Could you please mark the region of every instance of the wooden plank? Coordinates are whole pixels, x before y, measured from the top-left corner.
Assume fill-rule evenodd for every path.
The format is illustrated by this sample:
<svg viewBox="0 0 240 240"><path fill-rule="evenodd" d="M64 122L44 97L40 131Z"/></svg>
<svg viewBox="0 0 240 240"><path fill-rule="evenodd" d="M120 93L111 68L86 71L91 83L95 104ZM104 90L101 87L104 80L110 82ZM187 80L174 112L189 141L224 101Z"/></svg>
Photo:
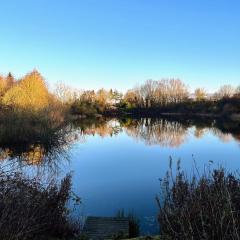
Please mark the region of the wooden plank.
<svg viewBox="0 0 240 240"><path fill-rule="evenodd" d="M116 217L88 217L86 220L83 230L84 235L86 235L89 239L90 240L103 240L110 239L115 237L120 236L123 238L128 238L129 236L129 219L124 217L120 218Z"/></svg>

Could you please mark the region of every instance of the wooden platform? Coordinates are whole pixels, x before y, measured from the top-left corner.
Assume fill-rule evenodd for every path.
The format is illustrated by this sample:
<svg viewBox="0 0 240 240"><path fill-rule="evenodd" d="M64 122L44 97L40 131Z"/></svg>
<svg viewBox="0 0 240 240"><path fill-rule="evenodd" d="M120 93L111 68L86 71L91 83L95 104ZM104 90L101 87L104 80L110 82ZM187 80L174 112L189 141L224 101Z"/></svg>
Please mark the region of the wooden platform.
<svg viewBox="0 0 240 240"><path fill-rule="evenodd" d="M86 220L83 230L83 234L87 236L89 240L101 240L112 239L115 237L120 236L126 238L130 237L129 236L129 222L128 218L106 217L88 217Z"/></svg>

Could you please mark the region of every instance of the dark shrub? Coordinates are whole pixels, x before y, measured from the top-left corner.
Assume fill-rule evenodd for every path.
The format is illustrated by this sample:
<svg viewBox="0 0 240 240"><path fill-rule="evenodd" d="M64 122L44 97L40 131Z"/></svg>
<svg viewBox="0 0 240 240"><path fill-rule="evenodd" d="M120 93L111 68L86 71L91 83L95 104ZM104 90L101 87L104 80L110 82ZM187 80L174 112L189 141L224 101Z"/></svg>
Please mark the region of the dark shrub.
<svg viewBox="0 0 240 240"><path fill-rule="evenodd" d="M90 102L83 102L79 100L76 100L71 106L71 113L74 114L81 115L92 116L96 114L97 114L97 108L95 104Z"/></svg>
<svg viewBox="0 0 240 240"><path fill-rule="evenodd" d="M198 178L194 175L191 179L187 178L185 173L183 173L178 166L176 177L173 177L172 169L170 170L164 180L161 182L163 203L157 197L157 201L160 209L159 218L161 233L168 236L172 239L240 239L240 180L235 175L228 173L222 168L205 173Z"/></svg>
<svg viewBox="0 0 240 240"><path fill-rule="evenodd" d="M10 175L2 171L1 170L0 177L0 240L15 240L19 239L23 240L34 239L40 239L44 236L49 237L59 237L72 236L76 230L69 220L69 210L66 205L70 197L71 180L71 176L67 175L61 182L60 184L53 182L44 186L38 179L28 179L18 172Z"/></svg>

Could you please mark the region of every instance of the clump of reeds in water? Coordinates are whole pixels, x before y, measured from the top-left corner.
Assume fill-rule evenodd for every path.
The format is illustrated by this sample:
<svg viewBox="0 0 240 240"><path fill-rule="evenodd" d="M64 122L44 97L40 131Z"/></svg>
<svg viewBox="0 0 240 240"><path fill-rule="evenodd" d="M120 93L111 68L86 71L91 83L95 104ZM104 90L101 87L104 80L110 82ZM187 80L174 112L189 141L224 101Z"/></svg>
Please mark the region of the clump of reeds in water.
<svg viewBox="0 0 240 240"><path fill-rule="evenodd" d="M173 172L172 166L170 163L170 169L163 180L161 182L161 196L156 198L160 209L159 214L159 219L161 234L170 238L171 239L240 239L240 180L238 174L234 174L227 172L224 168L220 168L213 170L209 167L201 174L197 171L191 178L187 177L186 173L181 170L179 161L175 175Z"/></svg>
<svg viewBox="0 0 240 240"><path fill-rule="evenodd" d="M29 179L20 173L8 173L1 169L0 170L0 240L13 240L48 239L52 237L56 237L60 239L63 237L72 236L79 231L78 225L72 222L69 215L70 211L67 207L67 204L71 196L71 176L67 175L60 183L54 181L47 184L44 184L36 178Z"/></svg>

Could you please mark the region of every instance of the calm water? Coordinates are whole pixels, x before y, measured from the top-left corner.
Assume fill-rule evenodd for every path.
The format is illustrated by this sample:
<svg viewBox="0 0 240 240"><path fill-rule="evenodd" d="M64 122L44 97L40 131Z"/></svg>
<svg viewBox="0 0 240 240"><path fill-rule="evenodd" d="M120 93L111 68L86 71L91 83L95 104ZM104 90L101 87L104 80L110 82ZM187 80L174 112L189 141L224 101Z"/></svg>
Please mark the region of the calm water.
<svg viewBox="0 0 240 240"><path fill-rule="evenodd" d="M157 210L155 199L160 190L159 185L159 178L163 177L169 167L169 157L171 156L175 162L181 158L181 167L190 173L192 171L194 159L200 171L205 167L209 165L217 166L221 165L233 171L240 168L240 131L239 124L214 121L182 121L158 119L122 120L103 120L96 122L86 120L69 127L67 139L70 144L63 147L66 157L53 164L49 171L53 171L57 168L56 175L62 176L69 171L73 171L73 189L82 199L81 211L76 214L99 216L115 216L117 211L123 209L127 212L134 212L141 221L143 233L153 233L157 231L157 226L156 222ZM41 171L41 158L36 157L27 168L35 172ZM60 151L57 156L63 158Z"/></svg>

